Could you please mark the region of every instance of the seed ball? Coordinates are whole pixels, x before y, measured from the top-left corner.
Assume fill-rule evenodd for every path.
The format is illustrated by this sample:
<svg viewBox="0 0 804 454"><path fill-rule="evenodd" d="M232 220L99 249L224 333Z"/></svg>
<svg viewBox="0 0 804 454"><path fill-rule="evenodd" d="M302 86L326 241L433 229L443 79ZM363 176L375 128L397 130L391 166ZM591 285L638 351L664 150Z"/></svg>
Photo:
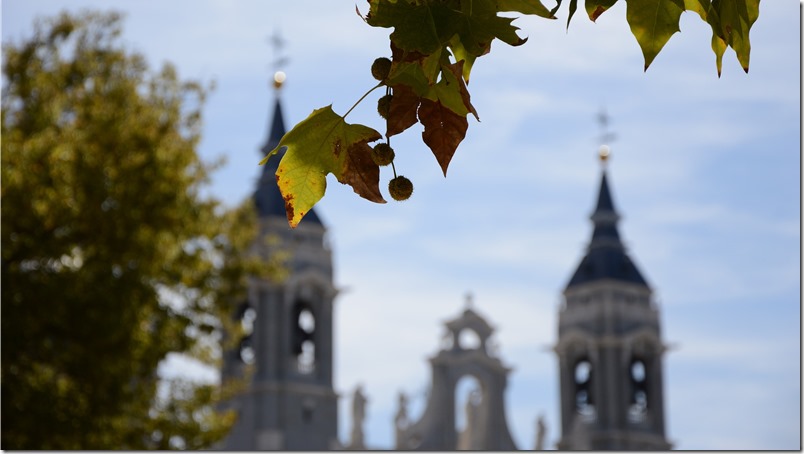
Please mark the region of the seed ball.
<svg viewBox="0 0 804 454"><path fill-rule="evenodd" d="M378 100L378 105L377 109L380 116L387 120L390 113L392 95L385 95Z"/></svg>
<svg viewBox="0 0 804 454"><path fill-rule="evenodd" d="M411 195L413 191L413 186L410 180L403 176L398 176L389 182L389 192L392 198L397 201L403 201L408 199Z"/></svg>
<svg viewBox="0 0 804 454"><path fill-rule="evenodd" d="M389 144L385 143L379 143L373 147L371 155L372 159L376 165L381 166L386 166L390 164L394 159L395 155L394 151Z"/></svg>
<svg viewBox="0 0 804 454"><path fill-rule="evenodd" d="M392 63L390 59L383 57L376 59L373 63L371 67L371 72L373 77L379 81L384 81L389 75Z"/></svg>

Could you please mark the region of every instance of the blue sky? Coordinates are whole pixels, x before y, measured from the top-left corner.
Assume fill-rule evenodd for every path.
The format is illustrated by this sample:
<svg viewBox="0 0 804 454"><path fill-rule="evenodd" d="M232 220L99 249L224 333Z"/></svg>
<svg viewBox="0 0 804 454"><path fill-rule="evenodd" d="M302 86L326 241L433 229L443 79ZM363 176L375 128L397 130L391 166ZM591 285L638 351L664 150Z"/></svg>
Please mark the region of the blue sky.
<svg viewBox="0 0 804 454"><path fill-rule="evenodd" d="M416 190L409 202L374 205L331 179L328 193L316 209L330 230L338 285L344 290L336 301L336 389L343 394L340 433L347 440L349 394L361 382L368 397L366 432L369 446L390 448L397 391L415 395L411 416L418 416L430 374L426 358L437 351L444 322L462 311L466 292L474 294L474 307L494 326L502 360L512 368L506 399L509 426L519 448L533 448L536 415L546 415L550 446L559 438L557 360L548 348L555 343L559 295L582 255L591 232L590 215L599 183L597 112L606 108L615 134L609 172L615 203L623 218L619 229L633 258L651 285L661 306L665 342L675 347L664 359L667 436L680 449L801 449L800 187L801 167L800 5L790 0L764 1L752 33L751 72L744 74L730 50L724 58L722 78L717 78L708 27L690 12L683 15L680 29L645 74L641 53L626 24L623 1L593 24L579 13L565 32L566 5L558 22L526 17L515 21L529 41L516 49L496 41L490 54L477 60L469 88L482 122L470 121L469 133L453 159L446 180L415 128L395 141L397 170L412 179ZM368 27L354 14L355 1L247 1L3 0L2 41L28 36L34 16L89 7L126 12L123 39L129 48L144 53L154 68L171 60L183 78L217 82L204 111L206 128L198 151L208 161L225 155L228 164L215 174L209 194L235 205L253 191L274 93L267 85L273 71L269 36L278 30L286 41L288 83L281 94L288 123L300 122L314 109L330 104L342 114L373 84L368 68L375 57L388 55L387 30ZM380 127L372 97L350 115L350 120Z"/></svg>

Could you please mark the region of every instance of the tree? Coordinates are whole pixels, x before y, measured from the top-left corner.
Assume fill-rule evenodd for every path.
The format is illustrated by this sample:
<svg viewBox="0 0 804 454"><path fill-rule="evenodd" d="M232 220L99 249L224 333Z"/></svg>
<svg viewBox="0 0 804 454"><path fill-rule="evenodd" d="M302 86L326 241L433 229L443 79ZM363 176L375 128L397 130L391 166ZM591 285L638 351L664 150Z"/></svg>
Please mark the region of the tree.
<svg viewBox="0 0 804 454"><path fill-rule="evenodd" d="M376 88L385 88L385 95L378 100L378 112L385 121L385 135L366 125L345 123L354 106L342 116L334 112L330 106L318 109L288 132L275 149L266 156L262 163L282 148L287 148L276 173L278 184L285 200L289 224L293 228L325 194L326 176L331 173L342 183L350 185L359 196L377 203L386 203L379 189L379 166L391 165L393 176L389 183L389 192L395 200L405 200L413 193L413 186L409 179L397 174L389 139L419 122L423 127L422 140L432 151L445 176L450 161L467 132L469 113L479 120L467 87L472 69L477 59L489 53L495 39L512 46L521 46L528 40L519 36L512 18L498 15L510 11L554 20L563 0L556 0L555 8L549 9L539 0L368 0L369 9L363 20L370 26L394 29L390 35L391 58L379 57L372 65L371 72L380 82L358 101L355 106ZM646 70L672 35L679 31L680 16L686 11L694 12L713 29L711 44L719 77L725 50L732 48L744 70L748 71L750 50L749 31L759 14L759 0L626 0L626 20L642 51ZM584 7L590 20L595 21L615 4L618 0L585 0ZM578 7L578 0L570 0L567 15L567 28ZM384 137L385 141L373 146L368 145Z"/></svg>
<svg viewBox="0 0 804 454"><path fill-rule="evenodd" d="M230 320L231 304L243 300L247 275L275 276L277 269L244 254L256 233L255 214L250 204L228 211L200 193L213 166L201 162L195 151L201 128L200 111L207 89L194 82L182 82L169 64L158 72L150 71L141 55L127 52L119 42L121 27L118 14L86 14L78 16L63 15L37 24L30 40L3 46L2 141L2 447L6 449L129 449L204 448L224 436L235 416L215 410L223 394L219 385L177 380L168 382L157 376L157 367L169 352L183 353L211 365L220 359L218 341L237 342L238 330Z"/></svg>

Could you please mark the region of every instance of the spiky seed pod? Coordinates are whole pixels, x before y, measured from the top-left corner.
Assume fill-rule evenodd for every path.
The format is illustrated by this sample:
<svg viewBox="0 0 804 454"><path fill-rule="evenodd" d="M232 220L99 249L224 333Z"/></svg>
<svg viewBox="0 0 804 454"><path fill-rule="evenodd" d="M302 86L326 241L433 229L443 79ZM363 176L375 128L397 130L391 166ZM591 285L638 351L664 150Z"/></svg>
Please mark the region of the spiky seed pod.
<svg viewBox="0 0 804 454"><path fill-rule="evenodd" d="M373 63L371 67L371 72L373 77L379 81L384 81L389 75L392 63L390 59L383 57L376 59Z"/></svg>
<svg viewBox="0 0 804 454"><path fill-rule="evenodd" d="M389 192L392 198L397 201L403 201L408 199L411 195L413 191L413 186L410 180L405 177L400 175L389 181Z"/></svg>
<svg viewBox="0 0 804 454"><path fill-rule="evenodd" d="M385 95L378 100L378 105L377 109L380 116L387 120L390 113L392 95Z"/></svg>
<svg viewBox="0 0 804 454"><path fill-rule="evenodd" d="M386 143L382 142L375 145L372 150L371 156L375 164L379 166L386 166L390 164L394 159L395 155L394 150Z"/></svg>

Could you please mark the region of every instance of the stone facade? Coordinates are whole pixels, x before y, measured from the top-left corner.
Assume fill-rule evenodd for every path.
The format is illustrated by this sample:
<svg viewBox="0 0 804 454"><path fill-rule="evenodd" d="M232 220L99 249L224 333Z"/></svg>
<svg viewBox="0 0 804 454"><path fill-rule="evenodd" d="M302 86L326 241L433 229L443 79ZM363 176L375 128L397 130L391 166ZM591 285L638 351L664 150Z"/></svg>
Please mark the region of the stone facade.
<svg viewBox="0 0 804 454"><path fill-rule="evenodd" d="M627 253L620 239L617 224L619 217L614 207L604 169L596 208L591 217L594 226L593 235L585 256L564 291L564 301L559 314L558 341L554 349L559 359L559 369L562 435L557 448L572 450L668 450L671 446L665 438L662 357L666 349L662 342L658 308L652 298L652 291Z"/></svg>
<svg viewBox="0 0 804 454"><path fill-rule="evenodd" d="M332 275L332 254L326 239L326 228L312 209L295 230L288 229L283 203L274 176L282 151L265 165L253 198L260 220L261 237L251 253L268 256L279 253L287 257L289 276L281 284L252 279L248 298L234 316L254 327L239 348L225 353L222 378L245 378L248 389L227 404L237 411L238 422L220 447L227 450L290 450L365 449L363 425L368 399L358 386L352 397L352 432L346 444L338 441L338 396L333 387L333 303L337 294ZM665 347L661 340L659 313L650 288L620 242L615 210L604 169L593 221L594 229L588 251L567 285L559 315L558 341L554 348L559 361L561 433L557 449L629 450L670 449L664 434L662 360ZM407 397L401 393L395 420L395 449L436 451L460 449L506 451L516 449L506 422L505 396L509 371L489 341L495 330L468 303L459 317L446 322L447 335L440 350L429 359L433 376L422 416L413 419L407 412ZM466 428L457 431L456 389L463 377L472 377L478 385L464 406ZM278 96L263 153L272 151L286 131ZM545 422L540 416L534 447L544 448ZM471 332L477 342L467 345L462 335Z"/></svg>

